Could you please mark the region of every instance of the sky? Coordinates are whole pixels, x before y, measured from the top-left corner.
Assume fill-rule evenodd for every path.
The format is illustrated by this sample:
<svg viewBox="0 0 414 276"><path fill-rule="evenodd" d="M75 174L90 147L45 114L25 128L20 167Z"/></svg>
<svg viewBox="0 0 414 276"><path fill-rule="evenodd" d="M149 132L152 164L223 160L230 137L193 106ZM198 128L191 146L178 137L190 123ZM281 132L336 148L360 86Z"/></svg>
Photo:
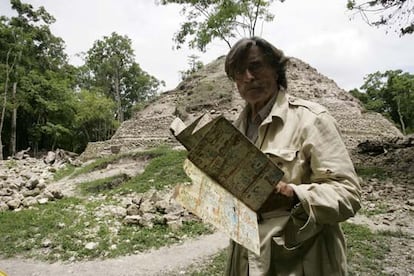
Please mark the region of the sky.
<svg viewBox="0 0 414 276"><path fill-rule="evenodd" d="M379 71L402 69L406 72L414 73L414 34L401 37L392 30L368 26L360 17L346 9L346 0L288 0L283 3L276 1L269 10L276 16L272 22L264 24L256 33L284 51L287 56L298 58L314 67L321 73L333 80L342 88L348 90L361 87L365 75ZM195 55L206 64L227 53L229 49L225 43L218 40L213 41L204 53L185 47L179 50L174 50L173 36L185 19L180 13L181 7L175 4L166 6L156 5L156 0L29 0L22 1L31 4L36 8L42 6L57 19L51 26L53 34L62 38L65 42L70 63L77 66L84 63L78 54L88 51L96 40L100 40L114 32L127 36L131 39L137 62L143 70L160 80L165 81L166 86L161 90L165 91L176 88L180 81L180 72L189 69L189 55ZM0 15L12 16L9 0L0 0Z"/></svg>

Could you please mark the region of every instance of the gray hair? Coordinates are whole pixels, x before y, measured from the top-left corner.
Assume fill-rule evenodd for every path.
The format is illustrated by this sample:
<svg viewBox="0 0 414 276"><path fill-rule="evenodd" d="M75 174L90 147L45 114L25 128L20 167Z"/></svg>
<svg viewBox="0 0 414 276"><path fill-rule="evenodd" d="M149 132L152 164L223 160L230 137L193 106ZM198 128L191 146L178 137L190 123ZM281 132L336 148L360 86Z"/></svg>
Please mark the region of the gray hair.
<svg viewBox="0 0 414 276"><path fill-rule="evenodd" d="M242 62L246 58L248 51L251 47L255 45L260 48L266 58L266 60L272 68L274 68L277 74L277 82L280 89L282 87L287 88L286 70L288 59L283 52L264 39L257 37L252 37L250 38L243 38L238 41L230 50L226 57L225 64L225 71L229 79L235 81L235 73Z"/></svg>

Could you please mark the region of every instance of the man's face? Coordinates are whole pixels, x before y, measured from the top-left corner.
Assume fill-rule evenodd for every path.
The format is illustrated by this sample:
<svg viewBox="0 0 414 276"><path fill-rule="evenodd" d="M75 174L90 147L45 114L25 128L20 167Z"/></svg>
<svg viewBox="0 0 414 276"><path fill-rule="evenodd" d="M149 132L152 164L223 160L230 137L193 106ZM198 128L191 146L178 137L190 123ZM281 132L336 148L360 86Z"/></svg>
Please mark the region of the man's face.
<svg viewBox="0 0 414 276"><path fill-rule="evenodd" d="M269 65L261 51L260 48L255 45L248 50L246 58L237 69L235 73L235 81L239 92L242 98L247 101L248 104L253 105L257 110L264 106L271 97L276 93L278 89L275 70Z"/></svg>

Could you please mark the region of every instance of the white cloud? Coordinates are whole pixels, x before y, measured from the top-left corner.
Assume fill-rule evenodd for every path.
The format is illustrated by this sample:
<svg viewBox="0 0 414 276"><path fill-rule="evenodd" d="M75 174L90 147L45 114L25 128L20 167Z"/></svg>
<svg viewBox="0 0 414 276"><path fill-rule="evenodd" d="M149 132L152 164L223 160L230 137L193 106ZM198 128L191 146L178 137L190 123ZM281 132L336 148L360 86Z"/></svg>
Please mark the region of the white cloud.
<svg viewBox="0 0 414 276"><path fill-rule="evenodd" d="M411 47L414 43L414 35L399 38L394 32L386 34L384 29L378 29L368 26L358 17L350 20L351 13L346 10L346 1L298 0L290 0L283 3L277 2L271 7L276 19L272 22L264 25L261 35L283 50L287 55L297 57L308 63L319 71L337 82L341 88L350 89L361 86L365 75L380 70L399 69L414 72L414 52ZM54 34L63 38L67 46L66 50L73 64L79 65L81 61L76 57L76 53L85 52L92 46L93 42L113 32L127 36L132 40L137 62L150 74L167 83L167 89L173 89L179 82L179 71L188 69L188 56L195 53L205 64L228 52L228 46L218 40L209 45L206 54L185 48L181 50L172 50L173 44L172 38L185 18L179 13L180 9L179 5L157 6L154 0L87 0L56 1L50 0L25 0L36 7L42 6L58 20L51 26ZM0 0L0 14L10 15L10 5L8 0Z"/></svg>

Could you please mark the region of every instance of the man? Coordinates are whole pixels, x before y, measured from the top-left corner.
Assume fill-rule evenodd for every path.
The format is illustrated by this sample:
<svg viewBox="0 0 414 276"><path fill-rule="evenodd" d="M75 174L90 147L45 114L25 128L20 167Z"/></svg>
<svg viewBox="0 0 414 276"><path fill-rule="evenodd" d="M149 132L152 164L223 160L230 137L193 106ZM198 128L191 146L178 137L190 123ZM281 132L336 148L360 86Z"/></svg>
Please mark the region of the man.
<svg viewBox="0 0 414 276"><path fill-rule="evenodd" d="M261 241L261 252L258 256L232 241L230 245L226 275L238 276L249 275L285 275L330 276L347 274L346 253L345 241L339 223L355 215L360 206L360 188L355 170L339 133L334 119L330 116L325 108L317 104L287 95L286 65L288 60L281 51L263 39L256 37L242 39L235 44L226 57L225 68L228 77L234 81L241 96L247 103L235 125L280 167L285 173L281 182L275 184L275 191L259 211L259 230Z"/></svg>

